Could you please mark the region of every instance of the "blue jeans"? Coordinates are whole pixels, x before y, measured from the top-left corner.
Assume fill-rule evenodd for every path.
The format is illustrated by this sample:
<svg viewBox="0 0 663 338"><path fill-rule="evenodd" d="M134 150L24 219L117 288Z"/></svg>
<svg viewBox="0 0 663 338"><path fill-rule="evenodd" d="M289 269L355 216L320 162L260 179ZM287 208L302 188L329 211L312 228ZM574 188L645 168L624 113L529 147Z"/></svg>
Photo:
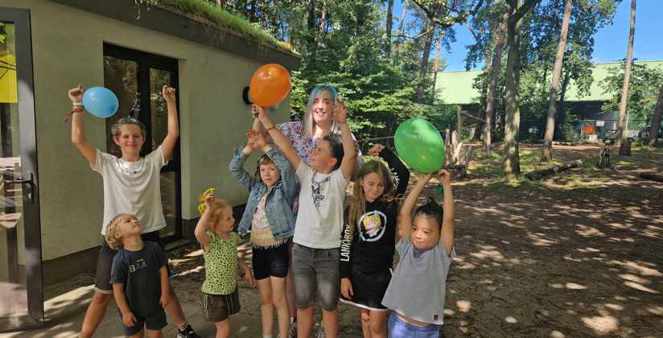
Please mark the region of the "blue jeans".
<svg viewBox="0 0 663 338"><path fill-rule="evenodd" d="M404 321L396 314L392 312L389 317L388 322L388 338L444 338L440 330L441 326L432 324L425 327L421 327L410 324Z"/></svg>

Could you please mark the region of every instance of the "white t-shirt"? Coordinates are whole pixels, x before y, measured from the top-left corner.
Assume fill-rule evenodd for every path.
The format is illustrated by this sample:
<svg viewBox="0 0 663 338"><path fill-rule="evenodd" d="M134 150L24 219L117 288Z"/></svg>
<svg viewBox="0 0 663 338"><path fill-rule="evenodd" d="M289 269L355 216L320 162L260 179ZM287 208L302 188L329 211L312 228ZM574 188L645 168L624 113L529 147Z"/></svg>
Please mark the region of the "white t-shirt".
<svg viewBox="0 0 663 338"><path fill-rule="evenodd" d="M144 227L143 233L153 232L164 228L166 224L163 212L160 189L160 170L166 163L161 145L156 150L135 162L129 162L110 154L97 150L96 155L96 162L91 168L102 176L103 180L104 200L104 213L101 234L106 235L107 226L114 217L121 213L127 213L135 215Z"/></svg>
<svg viewBox="0 0 663 338"><path fill-rule="evenodd" d="M328 174L316 172L302 160L296 172L301 188L299 195L299 205L295 228L293 242L310 248L323 249L340 248L341 235L343 220L343 207L347 182L340 169L335 170Z"/></svg>

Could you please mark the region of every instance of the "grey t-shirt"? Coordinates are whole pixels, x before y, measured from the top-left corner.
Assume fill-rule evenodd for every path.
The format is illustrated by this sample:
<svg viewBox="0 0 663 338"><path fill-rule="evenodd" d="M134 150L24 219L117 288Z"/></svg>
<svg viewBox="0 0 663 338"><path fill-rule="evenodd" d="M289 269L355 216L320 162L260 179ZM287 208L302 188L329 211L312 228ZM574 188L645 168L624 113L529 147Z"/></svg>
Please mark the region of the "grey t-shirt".
<svg viewBox="0 0 663 338"><path fill-rule="evenodd" d="M402 315L420 322L438 325L442 325L446 290L446 281L452 259L455 255L455 250L449 255L444 247L438 244L434 248L423 251L415 249L409 239L401 239L396 246L400 259L389 284L382 302L384 306Z"/></svg>

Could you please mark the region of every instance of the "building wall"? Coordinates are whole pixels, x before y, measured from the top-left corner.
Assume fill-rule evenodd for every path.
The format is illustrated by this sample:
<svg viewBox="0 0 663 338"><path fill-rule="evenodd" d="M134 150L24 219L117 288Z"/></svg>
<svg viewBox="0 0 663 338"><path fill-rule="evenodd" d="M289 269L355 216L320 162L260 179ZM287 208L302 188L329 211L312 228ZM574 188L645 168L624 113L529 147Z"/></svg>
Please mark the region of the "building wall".
<svg viewBox="0 0 663 338"><path fill-rule="evenodd" d="M248 108L241 99L241 91L261 62L232 54L221 50L66 6L43 0L0 0L0 6L31 9L32 46L34 65L38 159L39 169L43 260L51 260L99 245L103 202L101 177L92 170L71 144L69 125L63 122L64 114L72 108L65 92L79 83L87 87L103 85L103 42L179 59L180 128L182 184L182 215L185 220L196 218L197 195L208 186L216 186L218 195L236 204L244 203L247 194L232 178L227 168L234 147L242 142L251 122ZM105 151L105 121L88 115L84 118L88 142ZM275 120L286 120L288 107L286 101L275 113ZM126 9L138 14L136 7Z"/></svg>

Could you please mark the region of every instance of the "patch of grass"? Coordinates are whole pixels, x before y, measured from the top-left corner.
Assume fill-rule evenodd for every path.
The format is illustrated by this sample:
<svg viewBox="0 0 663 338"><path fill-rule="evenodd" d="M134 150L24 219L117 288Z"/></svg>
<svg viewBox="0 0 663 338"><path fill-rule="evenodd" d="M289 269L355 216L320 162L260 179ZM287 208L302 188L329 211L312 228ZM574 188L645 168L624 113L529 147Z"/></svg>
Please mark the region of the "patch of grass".
<svg viewBox="0 0 663 338"><path fill-rule="evenodd" d="M158 5L169 8L194 16L202 17L221 28L225 28L233 31L248 39L252 40L265 45L269 45L294 54L292 47L287 43L279 40L262 29L259 25L250 23L247 19L230 13L224 9L210 2L202 0L136 0L140 3L144 3L152 5Z"/></svg>

